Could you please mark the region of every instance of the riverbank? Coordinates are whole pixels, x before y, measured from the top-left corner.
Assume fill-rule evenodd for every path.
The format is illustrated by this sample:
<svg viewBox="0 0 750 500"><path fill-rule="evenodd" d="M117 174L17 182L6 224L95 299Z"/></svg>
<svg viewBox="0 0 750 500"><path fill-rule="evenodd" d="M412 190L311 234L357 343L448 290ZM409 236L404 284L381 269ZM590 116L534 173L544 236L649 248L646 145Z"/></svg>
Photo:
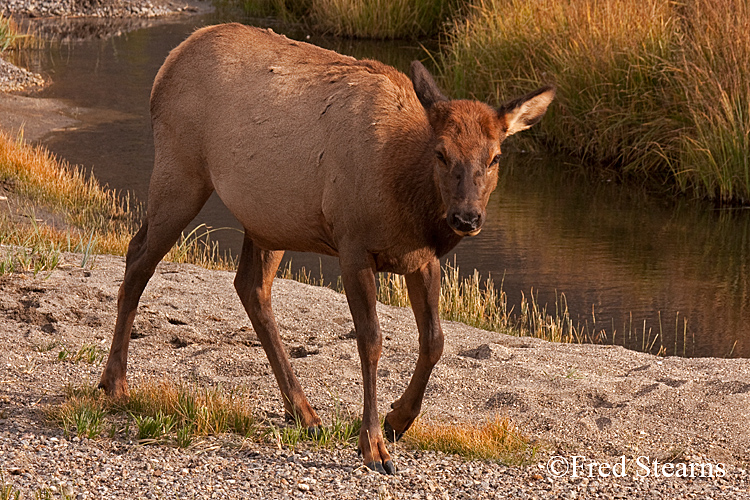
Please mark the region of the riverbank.
<svg viewBox="0 0 750 500"><path fill-rule="evenodd" d="M5 0L0 10L0 14L21 16L30 18L45 17L64 17L75 16L98 17L154 17L185 12L197 13L210 11L210 3L203 0L107 0L89 1L67 0Z"/></svg>
<svg viewBox="0 0 750 500"><path fill-rule="evenodd" d="M10 24L10 31L18 30L18 24L13 19L26 21L34 19L34 35L50 39L65 40L93 37L111 36L145 26L143 20L186 13L197 14L210 12L213 8L209 0L103 0L95 2L83 2L75 0L6 0L0 7L0 32L5 24ZM41 89L46 83L44 76L14 65L3 58L0 50L0 93L32 93ZM107 19L106 23L99 22L94 25L86 22L86 18ZM7 108L10 104L7 100L2 104Z"/></svg>
<svg viewBox="0 0 750 500"><path fill-rule="evenodd" d="M63 402L67 386L83 387L95 385L103 365L101 356L88 363L59 355L89 346L105 353L111 337L117 291L124 269L123 257L89 256L65 253L55 271L36 275L17 273L0 278L0 363L6 367L0 386L0 465L7 483L27 494L43 488L69 488L80 498L156 495L166 499L211 491L224 498L278 498L304 492L310 498L402 497L420 493L438 498L495 498L515 494L526 498L555 496L649 498L655 494L668 497L750 498L748 467L750 435L744 425L750 405L750 360L662 358L609 346L559 344L495 333L445 321L446 345L444 355L434 372L425 398L424 420L478 425L497 415L507 415L539 448L536 456L528 466L508 466L397 446L393 456L402 471L393 479L364 472L351 444L329 451L305 445L279 447L229 435L202 437L190 449L136 444L134 424L109 431L105 426L100 439L74 438L46 419L46 412ZM133 388L164 381L243 390L264 420L283 427L281 401L262 349L232 288L234 273L163 262L159 267L141 302L129 359L129 378ZM306 394L327 424L336 409L355 415L361 411L360 369L346 298L332 290L279 279L274 286L274 305L281 333ZM416 327L410 309L377 305L384 336L383 356L379 368L379 409L382 414L406 387L418 351ZM545 469L549 458L558 455L615 463L626 457L627 477L555 478ZM670 463L724 464L724 477L636 477L640 470L634 461L639 456Z"/></svg>

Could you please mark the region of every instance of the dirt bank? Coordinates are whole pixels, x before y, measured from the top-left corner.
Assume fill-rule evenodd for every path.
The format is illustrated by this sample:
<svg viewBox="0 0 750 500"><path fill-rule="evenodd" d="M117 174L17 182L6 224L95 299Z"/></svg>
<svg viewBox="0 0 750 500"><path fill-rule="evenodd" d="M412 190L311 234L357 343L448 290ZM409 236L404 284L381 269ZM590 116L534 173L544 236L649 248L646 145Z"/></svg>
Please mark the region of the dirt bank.
<svg viewBox="0 0 750 500"><path fill-rule="evenodd" d="M556 495L646 497L650 495L748 498L747 458L750 454L750 360L661 358L607 346L557 344L487 332L456 323L445 323L446 351L430 382L423 407L426 419L477 423L498 414L511 416L522 430L543 444L538 465L520 469L395 449L403 473L392 479L362 473L354 450L277 450L257 444L239 444L229 438L212 438L196 450L144 447L109 439L66 441L59 430L44 421L43 408L59 402L65 384L95 384L103 366L58 361L60 347L40 353L53 342L72 351L88 343L108 348L115 317L115 301L124 266L122 258L98 256L92 270L80 269L81 255L66 254L64 265L49 276L0 276L0 365L4 367L0 388L0 465L20 489L60 484L91 497L136 488L138 492L170 497L209 484L227 498L253 498L258 492L242 484L261 484L266 498L281 498L288 493L346 498L377 494L400 498L424 491L436 498L490 498L515 492L523 497ZM276 419L283 407L265 356L232 288L233 273L209 271L191 266L161 264L145 293L136 322L128 368L131 385L147 380L196 381L201 384L249 387L256 396L259 409ZM325 422L330 419L334 393L352 413L361 411L361 376L351 321L344 296L326 289L278 279L274 289L275 309L284 340L297 357L291 361L311 402ZM692 478L553 479L544 467L549 457L558 454L612 461L645 456L662 461L723 464L728 473L722 478ZM385 347L379 369L380 413L405 389L416 358L417 334L411 310L379 305ZM164 472L188 489L164 489L159 476ZM77 457L80 463L69 467L60 463ZM303 480L314 488L296 487Z"/></svg>

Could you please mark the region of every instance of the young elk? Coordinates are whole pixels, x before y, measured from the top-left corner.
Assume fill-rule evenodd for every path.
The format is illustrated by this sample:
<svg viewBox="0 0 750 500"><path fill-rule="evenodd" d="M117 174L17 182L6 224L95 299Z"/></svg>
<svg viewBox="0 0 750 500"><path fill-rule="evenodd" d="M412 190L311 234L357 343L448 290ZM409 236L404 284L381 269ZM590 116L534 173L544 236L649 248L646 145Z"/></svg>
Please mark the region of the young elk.
<svg viewBox="0 0 750 500"><path fill-rule="evenodd" d="M265 351L281 391L286 413L313 429L322 421L308 402L286 356L271 306L271 286L284 250L305 251L338 256L347 298L355 326L363 378L364 408L358 446L369 469L392 474L396 472L380 430L376 398L376 373L383 339L376 314L376 272L385 271L404 274L419 333L419 355L411 382L385 418L385 436L397 440L418 417L429 376L444 347L438 311L441 257L464 237L478 234L484 221L486 204L497 182L502 140L539 122L555 95L549 86L495 109L477 101L446 99L421 63L412 62L411 78L377 61L357 60L260 29L234 24L201 28L170 53L156 77L151 96L151 111L156 153L145 222L128 246L125 276L118 295L118 313L111 350L99 385L114 397L127 395L126 369L128 344L138 301L156 266L214 190L246 230L234 286Z"/></svg>

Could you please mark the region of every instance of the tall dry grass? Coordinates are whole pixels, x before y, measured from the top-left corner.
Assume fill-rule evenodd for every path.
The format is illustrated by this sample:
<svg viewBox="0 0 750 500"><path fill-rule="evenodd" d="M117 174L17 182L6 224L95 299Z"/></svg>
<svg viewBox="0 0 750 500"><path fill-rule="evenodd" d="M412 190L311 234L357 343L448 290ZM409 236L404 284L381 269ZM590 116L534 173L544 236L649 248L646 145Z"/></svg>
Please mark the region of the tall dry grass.
<svg viewBox="0 0 750 500"><path fill-rule="evenodd" d="M564 294L558 294L554 307L539 303L532 289L528 297L523 293L519 311L515 312L508 305L507 296L502 283L496 284L490 275L484 280L476 270L468 277L462 277L458 266L447 261L442 268L440 299L440 317L444 320L455 321L486 330L513 335L533 337L555 342L578 343L600 343L607 340L604 331L598 327L593 316L591 324L587 323L574 322L570 315ZM383 272L379 278L377 299L384 304L405 307L410 306L406 282L403 276Z"/></svg>
<svg viewBox="0 0 750 500"><path fill-rule="evenodd" d="M300 2L285 0L245 0L242 4L245 11L251 15L272 15L287 22L303 22L317 31L339 36L382 39L411 38L433 36L440 32L466 1L462 0L307 0Z"/></svg>
<svg viewBox="0 0 750 500"><path fill-rule="evenodd" d="M322 30L337 36L392 39L397 38L411 38L434 35L441 30L442 24L446 23L457 7L457 1L453 0L312 0L310 14L313 24Z"/></svg>
<svg viewBox="0 0 750 500"><path fill-rule="evenodd" d="M505 98L523 94L542 84L556 83L558 95L537 137L553 147L594 162L617 161L626 170L648 170L662 164L666 146L678 139L679 113L665 98L665 89L670 86L671 69L668 63L675 33L672 11L668 3L660 0L579 0L563 1L483 0L475 5L465 21L458 22L449 36L449 44L443 57L445 82L459 95L499 103Z"/></svg>
<svg viewBox="0 0 750 500"><path fill-rule="evenodd" d="M683 92L682 96L689 109L690 130L682 138L680 160L674 168L677 180L682 189L694 188L709 196L727 200L750 201L750 4L743 0L692 0L683 4L680 9L683 41L676 65L679 69L677 77Z"/></svg>
<svg viewBox="0 0 750 500"><path fill-rule="evenodd" d="M632 174L674 184L680 189L723 200L744 201L750 199L750 172L747 158L750 92L747 81L750 74L750 9L744 0L689 0L685 2L666 2L658 0L570 0L564 1L480 0L465 19L455 23L442 57L444 82L459 95L499 102L505 97L521 94L541 84L556 83L559 95L542 126L530 135L535 141L598 164L613 165L625 175Z"/></svg>

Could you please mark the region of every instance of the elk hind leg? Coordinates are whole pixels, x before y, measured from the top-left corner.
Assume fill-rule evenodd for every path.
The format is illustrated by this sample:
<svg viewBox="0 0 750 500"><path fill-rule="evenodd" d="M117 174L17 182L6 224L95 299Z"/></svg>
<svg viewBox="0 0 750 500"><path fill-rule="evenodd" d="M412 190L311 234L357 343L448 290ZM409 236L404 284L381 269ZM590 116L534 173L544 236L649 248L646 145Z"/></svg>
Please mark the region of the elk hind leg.
<svg viewBox="0 0 750 500"><path fill-rule="evenodd" d="M127 250L125 275L118 293L117 317L112 343L106 365L98 386L108 394L116 398L127 396L128 388L126 378L128 347L133 323L140 298L157 265L175 243L183 230L199 212L213 190L210 182L195 176L185 176L180 183L169 182L174 177L163 174L157 159L149 191L149 200L147 217L141 228L131 241Z"/></svg>

